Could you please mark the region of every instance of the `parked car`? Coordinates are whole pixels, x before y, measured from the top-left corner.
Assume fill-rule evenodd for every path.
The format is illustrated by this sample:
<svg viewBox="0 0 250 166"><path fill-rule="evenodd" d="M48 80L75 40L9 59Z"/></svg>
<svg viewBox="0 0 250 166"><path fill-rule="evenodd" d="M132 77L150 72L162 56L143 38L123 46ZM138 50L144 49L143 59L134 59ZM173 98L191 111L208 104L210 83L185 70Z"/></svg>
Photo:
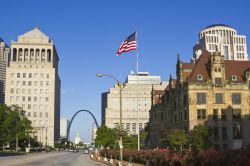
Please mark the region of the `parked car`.
<svg viewBox="0 0 250 166"><path fill-rule="evenodd" d="M69 152L73 152L74 150L73 149L69 149Z"/></svg>
<svg viewBox="0 0 250 166"><path fill-rule="evenodd" d="M84 154L89 154L89 150L87 149L85 149L84 152Z"/></svg>
<svg viewBox="0 0 250 166"><path fill-rule="evenodd" d="M74 153L78 153L80 151L78 149L74 149Z"/></svg>

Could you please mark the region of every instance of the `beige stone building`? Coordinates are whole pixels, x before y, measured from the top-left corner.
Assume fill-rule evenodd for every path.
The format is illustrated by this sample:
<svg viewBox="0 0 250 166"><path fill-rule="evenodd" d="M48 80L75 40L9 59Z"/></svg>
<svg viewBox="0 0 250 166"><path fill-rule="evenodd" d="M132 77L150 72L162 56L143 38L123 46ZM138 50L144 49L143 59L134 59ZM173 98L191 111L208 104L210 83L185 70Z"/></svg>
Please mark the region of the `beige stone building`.
<svg viewBox="0 0 250 166"><path fill-rule="evenodd" d="M26 111L26 116L32 121L32 125L34 129L34 138L46 145L54 146L54 141L59 139L60 131L60 79L58 75L58 62L59 60L55 46L48 36L47 36L37 28L19 36L17 41L11 41L11 59L6 71L6 87L5 100L7 105L17 105Z"/></svg>
<svg viewBox="0 0 250 166"><path fill-rule="evenodd" d="M196 62L197 63L185 63L178 59L176 67L176 73L177 77L176 81L170 78L168 88L165 92L165 114L164 114L165 129L174 128L184 129L188 134L196 125L207 123L210 127L212 132L210 138L215 148L226 148L235 149L250 144L250 119L249 115L250 111L250 61L235 61L225 60L222 54L217 51L212 54L205 50ZM159 146L159 138L156 140L152 139L153 143L151 145Z"/></svg>
<svg viewBox="0 0 250 166"><path fill-rule="evenodd" d="M138 133L137 124L137 97L138 99L139 121L139 130L143 129L149 121L149 111L151 108L152 102L151 98L152 96L151 94L153 89L162 90L166 88L167 84L161 82L160 76L151 76L146 71L138 73L139 84L137 84L137 76L132 74L128 76L124 85L122 92L122 120L124 129L126 129L128 133L134 135ZM110 88L108 92L102 94L102 123L109 127L113 128L119 125L120 119L120 93L118 85L113 86L115 87Z"/></svg>
<svg viewBox="0 0 250 166"><path fill-rule="evenodd" d="M8 64L9 58L10 50L6 43L0 38L0 104L4 104L5 92L5 84L6 72L6 68Z"/></svg>

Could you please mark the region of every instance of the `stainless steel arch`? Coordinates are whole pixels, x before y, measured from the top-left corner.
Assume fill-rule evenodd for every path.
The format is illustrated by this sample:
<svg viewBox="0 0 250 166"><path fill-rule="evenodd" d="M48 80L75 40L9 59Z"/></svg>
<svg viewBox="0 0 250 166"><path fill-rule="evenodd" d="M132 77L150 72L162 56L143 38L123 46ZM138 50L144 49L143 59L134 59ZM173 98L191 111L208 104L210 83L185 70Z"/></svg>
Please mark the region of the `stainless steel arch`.
<svg viewBox="0 0 250 166"><path fill-rule="evenodd" d="M71 119L69 123L69 125L67 129L67 140L69 140L69 137L71 125L76 115L81 112L86 112L90 114L94 120L97 128L99 127L99 125L95 117L90 111L86 110L80 110L76 112Z"/></svg>

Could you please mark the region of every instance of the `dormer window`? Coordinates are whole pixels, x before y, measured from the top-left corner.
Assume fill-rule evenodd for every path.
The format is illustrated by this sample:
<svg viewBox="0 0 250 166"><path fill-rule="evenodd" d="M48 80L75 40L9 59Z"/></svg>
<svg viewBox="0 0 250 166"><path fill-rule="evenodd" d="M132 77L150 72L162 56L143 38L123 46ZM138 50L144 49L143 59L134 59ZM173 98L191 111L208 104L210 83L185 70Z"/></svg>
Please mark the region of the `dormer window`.
<svg viewBox="0 0 250 166"><path fill-rule="evenodd" d="M196 79L200 81L203 80L203 76L200 74L199 73L196 77Z"/></svg>
<svg viewBox="0 0 250 166"><path fill-rule="evenodd" d="M232 81L237 81L237 76L236 75L232 75L231 78Z"/></svg>

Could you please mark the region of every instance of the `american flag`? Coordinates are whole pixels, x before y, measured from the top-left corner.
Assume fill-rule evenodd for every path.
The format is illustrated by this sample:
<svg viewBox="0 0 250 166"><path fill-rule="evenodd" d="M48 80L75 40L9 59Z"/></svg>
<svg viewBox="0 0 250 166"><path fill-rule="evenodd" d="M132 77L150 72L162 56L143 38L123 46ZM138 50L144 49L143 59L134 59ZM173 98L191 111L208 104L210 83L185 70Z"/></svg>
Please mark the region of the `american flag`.
<svg viewBox="0 0 250 166"><path fill-rule="evenodd" d="M117 53L115 54L120 55L124 52L127 52L132 50L136 50L137 49L136 38L136 32L135 32L132 34L123 41L121 45L118 49Z"/></svg>

